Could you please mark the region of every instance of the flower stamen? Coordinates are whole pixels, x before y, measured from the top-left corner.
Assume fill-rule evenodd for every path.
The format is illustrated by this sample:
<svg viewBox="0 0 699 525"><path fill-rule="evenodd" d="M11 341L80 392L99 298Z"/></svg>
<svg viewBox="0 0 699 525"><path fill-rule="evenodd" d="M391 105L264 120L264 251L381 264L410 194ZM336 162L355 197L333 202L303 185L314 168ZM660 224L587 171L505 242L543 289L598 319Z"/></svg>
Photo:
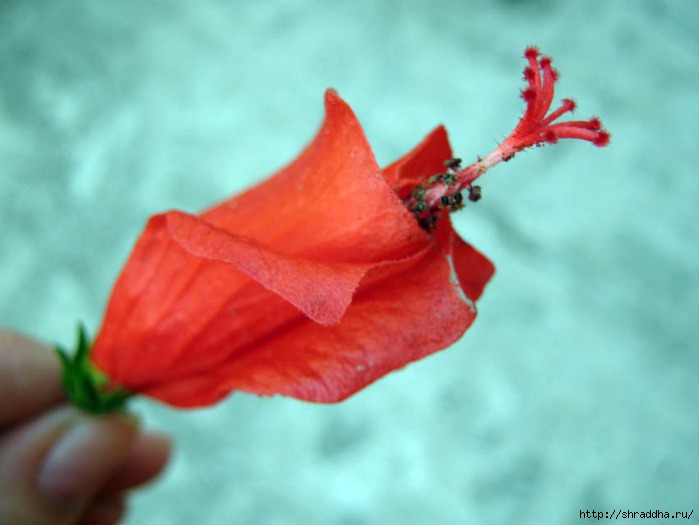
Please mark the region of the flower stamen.
<svg viewBox="0 0 699 525"><path fill-rule="evenodd" d="M461 192L467 190L469 201L476 202L481 198L481 188L471 184L486 171L500 162L510 160L519 152L530 147L557 143L559 139L577 139L587 141L598 147L608 146L611 136L603 127L599 118L593 116L590 120L555 122L561 117L576 110L576 103L571 99L563 99L560 106L549 113L554 95L554 86L559 77L558 73L552 66L551 57L542 56L536 47L530 46L525 51L524 56L528 63L523 72L523 77L527 84L520 96L526 103L525 112L511 134L491 153L462 169L460 159L449 159L445 163L448 172L429 177L425 183L406 200L406 206L416 217L423 228L429 231L433 228L443 213L464 207Z"/></svg>

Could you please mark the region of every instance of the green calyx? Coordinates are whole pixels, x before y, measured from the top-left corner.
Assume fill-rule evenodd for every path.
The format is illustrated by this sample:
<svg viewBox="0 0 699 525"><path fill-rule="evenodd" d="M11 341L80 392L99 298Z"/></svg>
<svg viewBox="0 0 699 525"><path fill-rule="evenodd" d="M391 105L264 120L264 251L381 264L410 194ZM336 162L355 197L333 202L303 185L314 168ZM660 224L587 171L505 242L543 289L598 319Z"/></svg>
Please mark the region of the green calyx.
<svg viewBox="0 0 699 525"><path fill-rule="evenodd" d="M73 405L90 413L101 414L125 410L127 401L133 394L121 388L113 389L108 387L108 378L93 365L90 360L90 345L84 327L80 324L78 332L78 341L76 351L71 355L63 348L57 345L56 350L63 365L62 378L63 386L67 396Z"/></svg>

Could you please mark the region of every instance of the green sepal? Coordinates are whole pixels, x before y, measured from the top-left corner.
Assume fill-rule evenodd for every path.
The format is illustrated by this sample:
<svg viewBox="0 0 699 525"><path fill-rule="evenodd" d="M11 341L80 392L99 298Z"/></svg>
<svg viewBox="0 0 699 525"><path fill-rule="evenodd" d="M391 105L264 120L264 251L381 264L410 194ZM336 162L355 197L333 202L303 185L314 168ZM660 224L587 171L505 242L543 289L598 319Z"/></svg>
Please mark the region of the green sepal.
<svg viewBox="0 0 699 525"><path fill-rule="evenodd" d="M95 367L90 360L90 346L85 329L81 323L78 329L78 340L77 347L72 356L62 347L57 346L56 350L63 366L62 381L65 392L72 404L90 413L105 413L126 410L126 402L133 394L121 388L106 388L109 382L108 378Z"/></svg>

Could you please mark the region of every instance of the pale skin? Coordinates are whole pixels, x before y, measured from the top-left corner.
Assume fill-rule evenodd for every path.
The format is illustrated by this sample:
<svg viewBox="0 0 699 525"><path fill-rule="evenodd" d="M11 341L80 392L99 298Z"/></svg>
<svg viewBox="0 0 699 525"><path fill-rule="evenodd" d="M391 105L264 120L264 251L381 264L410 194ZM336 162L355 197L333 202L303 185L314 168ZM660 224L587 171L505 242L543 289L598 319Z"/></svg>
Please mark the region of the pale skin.
<svg viewBox="0 0 699 525"><path fill-rule="evenodd" d="M60 382L60 363L54 352L40 343L15 333L0 331L0 525L115 525L123 517L129 492L153 479L162 471L169 458L171 446L168 437L141 430L136 418L122 414L95 416L89 415L67 404Z"/></svg>

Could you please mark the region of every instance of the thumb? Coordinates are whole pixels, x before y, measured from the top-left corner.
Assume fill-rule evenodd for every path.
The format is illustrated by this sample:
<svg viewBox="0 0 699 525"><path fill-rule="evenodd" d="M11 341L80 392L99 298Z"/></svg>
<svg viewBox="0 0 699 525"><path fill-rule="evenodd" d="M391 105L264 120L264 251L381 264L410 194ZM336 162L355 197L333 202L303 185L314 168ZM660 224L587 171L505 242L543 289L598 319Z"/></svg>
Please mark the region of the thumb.
<svg viewBox="0 0 699 525"><path fill-rule="evenodd" d="M103 416L90 416L70 407L60 407L14 428L7 435L0 434L0 522L4 525L70 525L78 522L79 518L110 477L124 461L131 450L138 431L136 418L122 414Z"/></svg>

